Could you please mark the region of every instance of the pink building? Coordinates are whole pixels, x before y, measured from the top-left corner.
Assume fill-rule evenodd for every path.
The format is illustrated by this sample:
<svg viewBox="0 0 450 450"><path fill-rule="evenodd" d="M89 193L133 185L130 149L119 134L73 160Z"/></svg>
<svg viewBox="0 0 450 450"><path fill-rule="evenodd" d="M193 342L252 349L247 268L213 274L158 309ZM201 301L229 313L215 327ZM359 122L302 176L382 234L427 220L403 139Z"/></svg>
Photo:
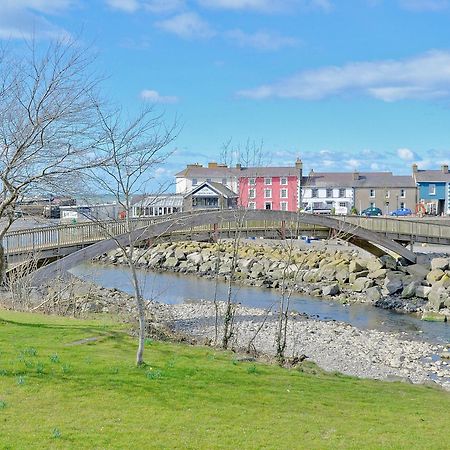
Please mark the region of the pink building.
<svg viewBox="0 0 450 450"><path fill-rule="evenodd" d="M299 183L301 167L267 167L263 168L243 168L240 174L239 181L239 196L240 206L250 209L262 209L273 210L296 211L298 207L298 199Z"/></svg>

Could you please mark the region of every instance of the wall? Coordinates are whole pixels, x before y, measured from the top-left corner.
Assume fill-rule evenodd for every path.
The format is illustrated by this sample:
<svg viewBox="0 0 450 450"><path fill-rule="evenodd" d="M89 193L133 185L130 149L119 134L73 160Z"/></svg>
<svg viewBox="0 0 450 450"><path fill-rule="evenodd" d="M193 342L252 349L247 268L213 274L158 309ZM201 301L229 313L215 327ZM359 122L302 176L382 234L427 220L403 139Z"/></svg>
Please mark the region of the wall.
<svg viewBox="0 0 450 450"><path fill-rule="evenodd" d="M374 203L376 207L380 208L384 214L388 214L390 212L400 208L401 203L404 203L406 208L411 209L414 213L417 200L417 192L416 188L408 187L410 188L396 188L385 187L381 188L355 188L355 206L359 212L369 207L371 203ZM370 197L370 190L375 189L375 198ZM401 189L405 189L405 197L401 198ZM389 198L386 198L386 191L389 191L390 195ZM389 205L385 204L389 201Z"/></svg>
<svg viewBox="0 0 450 450"><path fill-rule="evenodd" d="M432 183L428 182L418 182L419 190L419 199L427 200L431 200L446 199L446 182L437 183L439 182ZM429 193L429 184L434 184L436 188L436 193L437 194L433 195Z"/></svg>
<svg viewBox="0 0 450 450"><path fill-rule="evenodd" d="M239 205L248 208L250 203L255 203L255 209L265 209L266 202L271 204L271 210L281 210L281 202L287 202L287 210L292 212L297 211L298 184L298 177L294 176L287 177L287 185L281 185L281 177L271 177L272 182L271 185L265 185L265 177L255 177L255 185L250 185L250 178L244 177L240 178L239 183ZM271 198L265 198L265 189L271 189L272 193ZM287 189L287 198L281 198L281 189ZM250 198L249 193L250 189L255 189L255 198Z"/></svg>

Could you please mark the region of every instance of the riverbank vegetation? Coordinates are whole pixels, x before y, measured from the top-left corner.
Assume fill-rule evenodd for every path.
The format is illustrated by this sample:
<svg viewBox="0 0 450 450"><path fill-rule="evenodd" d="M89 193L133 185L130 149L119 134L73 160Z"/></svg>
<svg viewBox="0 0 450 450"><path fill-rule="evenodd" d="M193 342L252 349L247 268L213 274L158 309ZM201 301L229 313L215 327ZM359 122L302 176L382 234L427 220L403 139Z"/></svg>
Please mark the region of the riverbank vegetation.
<svg viewBox="0 0 450 450"><path fill-rule="evenodd" d="M289 370L273 365L240 361L235 354L212 349L164 342L146 341L147 366L136 368L133 363L134 338L130 337L125 326L104 318L89 321L0 310L0 403L1 447L9 448L205 448L446 448L450 394L430 387L362 380L336 374L327 374L308 364Z"/></svg>

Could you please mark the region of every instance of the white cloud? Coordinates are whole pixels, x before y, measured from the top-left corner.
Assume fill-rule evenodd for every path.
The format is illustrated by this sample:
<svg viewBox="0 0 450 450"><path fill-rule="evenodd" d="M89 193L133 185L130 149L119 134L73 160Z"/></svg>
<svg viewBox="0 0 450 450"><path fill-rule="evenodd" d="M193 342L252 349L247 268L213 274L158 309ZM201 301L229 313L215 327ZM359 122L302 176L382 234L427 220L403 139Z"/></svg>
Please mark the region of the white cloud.
<svg viewBox="0 0 450 450"><path fill-rule="evenodd" d="M207 22L202 19L198 14L190 12L180 14L166 20L160 21L156 23L157 26L165 31L175 34L186 39L193 39L197 38L204 39L214 36L216 33Z"/></svg>
<svg viewBox="0 0 450 450"><path fill-rule="evenodd" d="M200 5L209 8L215 9L242 10L246 10L266 13L287 11L294 9L299 9L310 10L315 9L327 12L332 9L332 4L330 0L196 0Z"/></svg>
<svg viewBox="0 0 450 450"><path fill-rule="evenodd" d="M441 11L449 8L450 4L450 0L400 0L400 6L408 10L420 12L425 11Z"/></svg>
<svg viewBox="0 0 450 450"><path fill-rule="evenodd" d="M429 99L446 97L450 96L450 52L442 51L430 51L424 54L411 58L402 60L385 60L373 62L363 62L351 63L341 66L332 66L314 70L306 70L279 82L260 86L253 89L238 92L239 96L255 99L261 99L273 97L284 98L294 98L304 100L318 100L333 96L353 94L369 96L386 102L390 102L407 99Z"/></svg>
<svg viewBox="0 0 450 450"><path fill-rule="evenodd" d="M412 161L416 157L414 153L414 152L407 148L399 148L397 151L397 153L398 157L405 161Z"/></svg>
<svg viewBox="0 0 450 450"><path fill-rule="evenodd" d="M133 13L140 9L141 5L139 1L137 0L106 0L106 4L113 9L114 9L129 13Z"/></svg>
<svg viewBox="0 0 450 450"><path fill-rule="evenodd" d="M144 10L148 11L152 13L164 13L177 11L181 9L185 6L185 0L105 0L107 5L113 9L114 9L128 13L134 13L140 10Z"/></svg>
<svg viewBox="0 0 450 450"><path fill-rule="evenodd" d="M143 100L148 101L152 103L169 104L173 104L178 102L179 98L175 96L164 96L159 94L158 91L154 90L145 90L141 91L140 96Z"/></svg>
<svg viewBox="0 0 450 450"><path fill-rule="evenodd" d="M50 22L43 14L50 15L58 14L69 8L74 4L74 0L3 0L1 7L0 22L0 39L28 39L33 37L38 38L63 38L69 35L66 31Z"/></svg>
<svg viewBox="0 0 450 450"><path fill-rule="evenodd" d="M233 29L235 30L230 30L225 33L226 38L243 47L251 47L260 50L274 51L286 47L298 46L299 42L297 39L291 37L283 36L264 31L253 33L247 33L239 29Z"/></svg>

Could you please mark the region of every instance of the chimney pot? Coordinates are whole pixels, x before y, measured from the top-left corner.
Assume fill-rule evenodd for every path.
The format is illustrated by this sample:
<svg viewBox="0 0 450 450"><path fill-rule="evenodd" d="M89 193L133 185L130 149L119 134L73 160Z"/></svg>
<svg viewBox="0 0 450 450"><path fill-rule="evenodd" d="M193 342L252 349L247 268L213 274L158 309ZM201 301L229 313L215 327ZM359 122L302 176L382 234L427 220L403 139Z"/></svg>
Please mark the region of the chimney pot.
<svg viewBox="0 0 450 450"><path fill-rule="evenodd" d="M444 173L448 173L449 171L449 166L447 164L443 164L441 167L442 172Z"/></svg>
<svg viewBox="0 0 450 450"><path fill-rule="evenodd" d="M355 181L359 180L360 174L359 176L359 172L353 172L353 180L355 180Z"/></svg>
<svg viewBox="0 0 450 450"><path fill-rule="evenodd" d="M418 171L418 166L417 164L413 164L412 167L412 169L413 173L417 173Z"/></svg>

